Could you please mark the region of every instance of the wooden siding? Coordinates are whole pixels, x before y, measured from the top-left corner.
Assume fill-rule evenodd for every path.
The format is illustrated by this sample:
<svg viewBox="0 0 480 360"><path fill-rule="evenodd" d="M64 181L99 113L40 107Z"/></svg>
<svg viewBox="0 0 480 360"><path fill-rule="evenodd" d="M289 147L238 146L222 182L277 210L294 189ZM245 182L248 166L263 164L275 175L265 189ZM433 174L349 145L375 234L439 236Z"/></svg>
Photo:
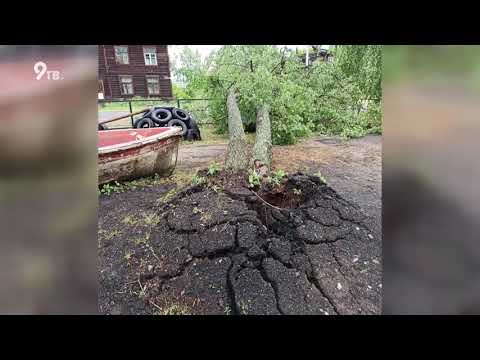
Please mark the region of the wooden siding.
<svg viewBox="0 0 480 360"><path fill-rule="evenodd" d="M99 45L98 50L99 71L98 78L103 81L105 93L104 98L125 98L137 96L145 97L149 97L147 86L147 75L155 75L159 77L160 95L152 95L152 97L172 98L172 92L169 66L168 49L167 45L127 45L119 44L118 46L127 46L128 50L129 64L117 64L115 56L115 45ZM122 95L120 85L120 75L127 75L132 76L134 95ZM145 65L144 52L144 47L156 47L157 65Z"/></svg>

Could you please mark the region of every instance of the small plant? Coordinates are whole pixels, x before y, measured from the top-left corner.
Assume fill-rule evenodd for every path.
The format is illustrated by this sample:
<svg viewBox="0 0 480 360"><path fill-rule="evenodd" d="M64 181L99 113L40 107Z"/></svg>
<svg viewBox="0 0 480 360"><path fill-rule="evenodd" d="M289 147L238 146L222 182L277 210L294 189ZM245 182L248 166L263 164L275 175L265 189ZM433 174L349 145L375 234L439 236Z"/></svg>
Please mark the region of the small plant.
<svg viewBox="0 0 480 360"><path fill-rule="evenodd" d="M119 236L121 233L121 231L117 229L115 229L110 232L107 232L104 237L106 240L110 240L114 238L115 237Z"/></svg>
<svg viewBox="0 0 480 360"><path fill-rule="evenodd" d="M136 219L132 216L129 215L125 217L121 222L126 225L135 225L137 223Z"/></svg>
<svg viewBox="0 0 480 360"><path fill-rule="evenodd" d="M280 169L278 170L273 173L274 175L274 177L278 178L280 180L287 174L282 170Z"/></svg>
<svg viewBox="0 0 480 360"><path fill-rule="evenodd" d="M159 198L155 201L159 204L162 204L167 202L174 196L176 192L176 188L173 188L171 189L165 193Z"/></svg>
<svg viewBox="0 0 480 360"><path fill-rule="evenodd" d="M131 258L133 254L134 253L128 250L126 250L124 255L124 259L127 261L129 261Z"/></svg>
<svg viewBox="0 0 480 360"><path fill-rule="evenodd" d="M295 188L293 188L293 192L295 196L296 195L298 196L302 194L302 193L301 189Z"/></svg>
<svg viewBox="0 0 480 360"><path fill-rule="evenodd" d="M211 186L211 189L216 193L218 193L219 189L220 191L220 186L219 186L215 184Z"/></svg>
<svg viewBox="0 0 480 360"><path fill-rule="evenodd" d="M241 315L248 315L248 308L247 304L246 304L242 301L240 301L240 311Z"/></svg>
<svg viewBox="0 0 480 360"><path fill-rule="evenodd" d="M193 176L191 181L193 185L198 185L202 184L205 180L204 178L196 175Z"/></svg>
<svg viewBox="0 0 480 360"><path fill-rule="evenodd" d="M192 211L194 214L203 213L203 210L197 207L194 207Z"/></svg>
<svg viewBox="0 0 480 360"><path fill-rule="evenodd" d="M320 171L319 171L313 175L318 176L316 177L320 178L321 181L326 184L327 182L323 175L322 175Z"/></svg>
<svg viewBox="0 0 480 360"><path fill-rule="evenodd" d="M212 215L209 213L203 213L202 211L202 215L200 219L201 222L204 223L212 219Z"/></svg>
<svg viewBox="0 0 480 360"><path fill-rule="evenodd" d="M104 184L100 190L100 193L104 194L108 196L112 194L113 193L118 193L123 191L123 187L118 181L114 181L116 182L112 184Z"/></svg>
<svg viewBox="0 0 480 360"><path fill-rule="evenodd" d="M160 222L160 218L157 214L153 213L143 213L144 221L147 226L154 227Z"/></svg>
<svg viewBox="0 0 480 360"><path fill-rule="evenodd" d="M164 308L157 314L161 315L189 315L190 313L189 309L186 306L175 304L169 306Z"/></svg>
<svg viewBox="0 0 480 360"><path fill-rule="evenodd" d="M214 162L209 165L207 173L209 176L213 176L214 175L220 171L220 165L215 162Z"/></svg>
<svg viewBox="0 0 480 360"><path fill-rule="evenodd" d="M280 183L276 177L272 176L268 176L267 179L268 183L272 184L274 186L279 186L280 184Z"/></svg>
<svg viewBox="0 0 480 360"><path fill-rule="evenodd" d="M260 186L260 178L256 171L252 169L250 169L248 178L249 186L250 188L254 188L256 186Z"/></svg>
<svg viewBox="0 0 480 360"><path fill-rule="evenodd" d="M283 170L278 170L274 172L273 171L273 176L269 176L267 179L269 183L270 183L274 186L279 186L281 182L281 181L286 174Z"/></svg>

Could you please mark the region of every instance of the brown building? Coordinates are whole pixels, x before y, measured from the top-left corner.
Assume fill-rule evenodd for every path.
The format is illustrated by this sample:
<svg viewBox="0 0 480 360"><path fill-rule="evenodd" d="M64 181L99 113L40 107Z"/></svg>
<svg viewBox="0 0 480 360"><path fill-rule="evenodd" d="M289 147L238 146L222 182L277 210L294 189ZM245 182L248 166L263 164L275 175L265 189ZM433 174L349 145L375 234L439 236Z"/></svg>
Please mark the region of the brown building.
<svg viewBox="0 0 480 360"><path fill-rule="evenodd" d="M147 97L166 98L172 98L172 89L170 77L168 50L167 45L98 45L98 77L99 81L98 86L99 98L111 99L116 98Z"/></svg>

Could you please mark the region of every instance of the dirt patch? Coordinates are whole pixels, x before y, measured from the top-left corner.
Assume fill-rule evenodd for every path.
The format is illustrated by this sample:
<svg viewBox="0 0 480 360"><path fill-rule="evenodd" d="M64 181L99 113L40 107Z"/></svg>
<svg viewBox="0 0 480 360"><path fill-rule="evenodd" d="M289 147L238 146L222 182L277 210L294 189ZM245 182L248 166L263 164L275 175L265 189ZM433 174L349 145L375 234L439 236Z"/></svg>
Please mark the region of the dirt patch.
<svg viewBox="0 0 480 360"><path fill-rule="evenodd" d="M150 189L150 193L140 194L136 191L113 195L109 198L101 197L99 218L99 273L100 280L99 303L101 313L112 314L363 314L380 313L381 295L380 235L365 222L366 216L357 206L344 199L317 177L297 173L284 182L286 196L282 199L273 192L262 191L251 192L241 178L221 177L203 184L187 188L165 204L155 200L169 190L168 186Z"/></svg>
<svg viewBox="0 0 480 360"><path fill-rule="evenodd" d="M293 145L287 146L273 146L273 168L285 170L290 173L301 171L314 174L320 171L327 181L329 185L345 198L359 205L366 213L372 217L373 225L381 229L381 182L382 160L382 137L377 135L369 135L361 138L348 140L337 137L316 136ZM201 142L186 145L182 143L179 150L179 159L177 165L177 169L187 169L204 167L214 160L222 164L225 160L226 146L227 139L222 139L222 143L205 145Z"/></svg>

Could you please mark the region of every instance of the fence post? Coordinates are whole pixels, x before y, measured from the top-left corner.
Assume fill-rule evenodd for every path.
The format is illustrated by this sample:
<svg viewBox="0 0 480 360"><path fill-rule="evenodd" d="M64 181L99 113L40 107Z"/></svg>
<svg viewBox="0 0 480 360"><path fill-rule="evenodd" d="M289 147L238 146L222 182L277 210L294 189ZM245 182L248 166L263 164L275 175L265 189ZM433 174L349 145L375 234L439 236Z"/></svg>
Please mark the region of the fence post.
<svg viewBox="0 0 480 360"><path fill-rule="evenodd" d="M129 105L129 109L130 113L134 112L132 110L132 105L131 101L128 101ZM134 123L133 114L131 117L132 128L134 127Z"/></svg>
<svg viewBox="0 0 480 360"><path fill-rule="evenodd" d="M177 107L180 108L180 99L177 99Z"/></svg>

